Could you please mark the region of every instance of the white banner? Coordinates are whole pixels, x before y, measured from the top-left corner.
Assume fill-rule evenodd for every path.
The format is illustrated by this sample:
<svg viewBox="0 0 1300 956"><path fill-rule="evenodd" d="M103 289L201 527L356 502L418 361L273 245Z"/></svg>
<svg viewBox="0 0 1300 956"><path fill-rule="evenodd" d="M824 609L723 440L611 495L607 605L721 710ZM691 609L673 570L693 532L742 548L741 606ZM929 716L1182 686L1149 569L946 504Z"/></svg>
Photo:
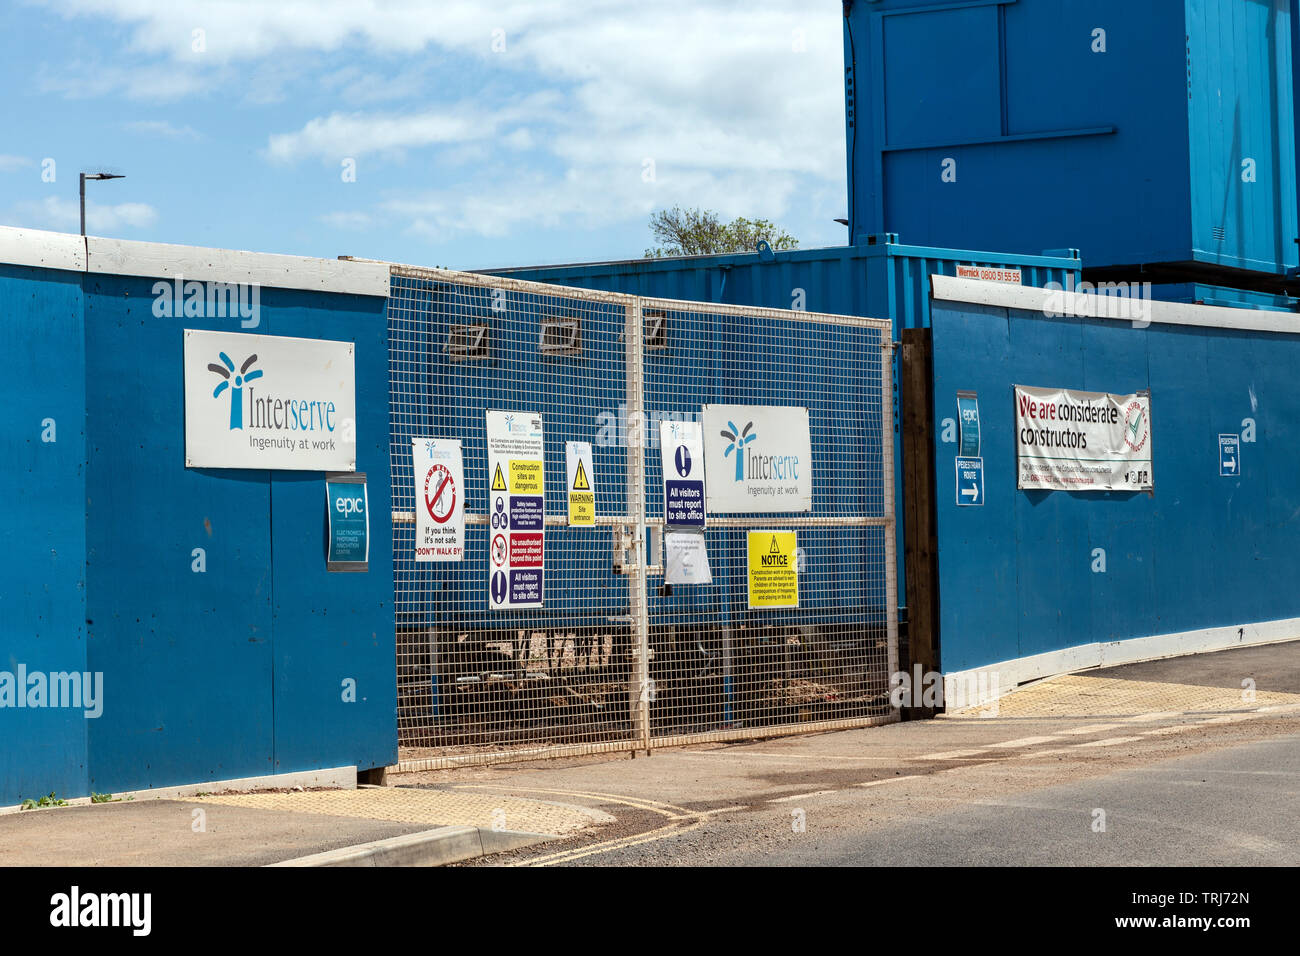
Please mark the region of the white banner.
<svg viewBox="0 0 1300 956"><path fill-rule="evenodd" d="M702 415L706 458L705 469L709 476L708 509L715 513L771 513L812 511L812 460L808 409L800 407L722 405L704 405Z"/></svg>
<svg viewBox="0 0 1300 956"><path fill-rule="evenodd" d="M422 562L461 561L464 556L464 502L466 491L460 440L412 438L415 488L416 535L415 540L415 561Z"/></svg>
<svg viewBox="0 0 1300 956"><path fill-rule="evenodd" d="M184 330L183 359L186 467L198 468L272 469L346 472L355 471L356 447L354 345L346 342L236 333Z"/></svg>
<svg viewBox="0 0 1300 956"><path fill-rule="evenodd" d="M1080 491L1147 490L1153 489L1151 424L1149 392L1125 395L1015 386L1016 442L1018 461L1018 488Z"/></svg>

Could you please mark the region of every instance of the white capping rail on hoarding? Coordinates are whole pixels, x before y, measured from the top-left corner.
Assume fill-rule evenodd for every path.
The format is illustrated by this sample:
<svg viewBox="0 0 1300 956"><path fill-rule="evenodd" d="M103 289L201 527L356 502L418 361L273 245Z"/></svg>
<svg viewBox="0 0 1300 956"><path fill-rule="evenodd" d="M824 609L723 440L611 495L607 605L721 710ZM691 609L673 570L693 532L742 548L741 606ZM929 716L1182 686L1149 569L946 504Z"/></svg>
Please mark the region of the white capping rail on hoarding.
<svg viewBox="0 0 1300 956"><path fill-rule="evenodd" d="M82 236L0 225L0 264L34 267L67 271L84 272L86 267L85 244Z"/></svg>
<svg viewBox="0 0 1300 956"><path fill-rule="evenodd" d="M72 271L166 279L179 277L188 280L254 284L265 287L385 297L389 294L389 271L387 265L349 259L328 259L91 237L11 227L0 227L0 263Z"/></svg>
<svg viewBox="0 0 1300 956"><path fill-rule="evenodd" d="M1087 317L1132 323L1134 317L1116 313L1116 296L1064 291L937 275L931 278L932 297L936 300L951 301L1052 314L1065 313L1070 316ZM1142 307L1151 311L1142 319L1151 323L1289 334L1300 334L1300 326L1294 314L1268 311L1153 301L1143 301Z"/></svg>

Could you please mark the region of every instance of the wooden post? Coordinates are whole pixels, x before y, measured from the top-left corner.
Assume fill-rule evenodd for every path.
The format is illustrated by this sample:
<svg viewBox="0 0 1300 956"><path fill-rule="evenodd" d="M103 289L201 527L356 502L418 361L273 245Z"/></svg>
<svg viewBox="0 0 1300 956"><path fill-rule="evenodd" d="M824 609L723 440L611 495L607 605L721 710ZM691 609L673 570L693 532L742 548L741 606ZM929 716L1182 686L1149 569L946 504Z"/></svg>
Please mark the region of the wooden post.
<svg viewBox="0 0 1300 956"><path fill-rule="evenodd" d="M899 663L913 679L913 692L919 695L922 689L915 681L918 664L922 675L939 670L938 589L935 478L935 441L931 336L930 329L904 329L901 334L900 369L900 391L904 497L904 561L908 615L908 656ZM904 720L934 717L935 708L911 707L903 710Z"/></svg>

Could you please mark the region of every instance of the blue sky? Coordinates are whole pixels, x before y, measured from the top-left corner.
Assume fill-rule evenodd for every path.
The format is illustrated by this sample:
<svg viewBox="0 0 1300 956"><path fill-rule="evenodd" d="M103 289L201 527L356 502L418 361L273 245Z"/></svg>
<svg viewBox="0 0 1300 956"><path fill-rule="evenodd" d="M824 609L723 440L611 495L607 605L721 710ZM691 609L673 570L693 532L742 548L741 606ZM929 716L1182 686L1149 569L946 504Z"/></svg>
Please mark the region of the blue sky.
<svg viewBox="0 0 1300 956"><path fill-rule="evenodd" d="M88 233L126 238L329 257L342 254L460 268L638 257L651 242L646 222L652 210L677 204L775 220L808 246L840 244L846 234L833 220L846 214L840 3L584 0L477 0L275 0L1 0L0 69L6 91L0 128L0 224L77 232L77 173L103 168L128 174L126 180L88 184Z"/></svg>

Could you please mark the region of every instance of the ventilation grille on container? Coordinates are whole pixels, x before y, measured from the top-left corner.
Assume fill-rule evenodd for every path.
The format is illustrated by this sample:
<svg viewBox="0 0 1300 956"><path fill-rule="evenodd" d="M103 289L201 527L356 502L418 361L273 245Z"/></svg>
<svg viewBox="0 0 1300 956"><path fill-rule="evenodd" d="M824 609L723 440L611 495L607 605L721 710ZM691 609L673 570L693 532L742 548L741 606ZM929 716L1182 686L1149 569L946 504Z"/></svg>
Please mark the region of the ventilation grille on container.
<svg viewBox="0 0 1300 956"><path fill-rule="evenodd" d="M543 320L541 327L539 349L543 354L552 355L581 353L581 324L579 319L561 318Z"/></svg>
<svg viewBox="0 0 1300 956"><path fill-rule="evenodd" d="M488 348L488 326L483 324L467 324L463 325L453 325L448 332L447 351L450 358L454 361L467 361L487 359L489 355Z"/></svg>

